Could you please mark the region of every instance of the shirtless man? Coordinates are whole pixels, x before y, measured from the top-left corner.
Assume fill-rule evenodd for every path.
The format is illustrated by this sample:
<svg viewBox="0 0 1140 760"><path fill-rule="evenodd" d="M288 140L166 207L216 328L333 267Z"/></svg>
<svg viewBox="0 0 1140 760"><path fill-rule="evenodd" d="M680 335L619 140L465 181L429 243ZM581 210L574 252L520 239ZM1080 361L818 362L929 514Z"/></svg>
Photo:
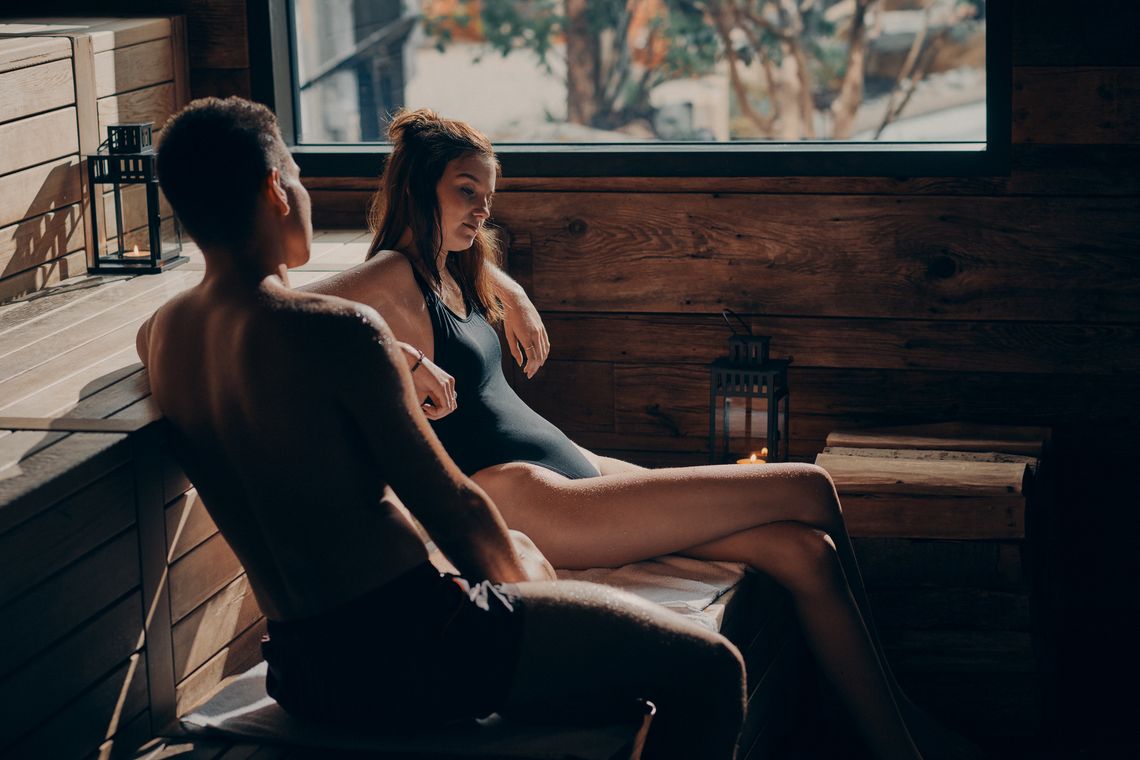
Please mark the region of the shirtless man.
<svg viewBox="0 0 1140 760"><path fill-rule="evenodd" d="M490 714L569 716L648 698L657 705L646 757L732 758L743 715L743 669L739 654L728 641L637 597L592 584L556 582L550 566L525 536L508 532L492 501L450 461L419 409L410 354L401 350L377 312L354 302L291 289L287 269L307 262L312 234L307 193L268 109L241 99L195 101L166 125L158 163L162 189L207 260L203 282L166 303L139 331L138 351L150 374L154 398L171 424L174 448L218 526L244 566L261 608L269 619L268 689L286 710L308 718L403 726ZM409 513L416 518L463 577L436 572Z"/></svg>

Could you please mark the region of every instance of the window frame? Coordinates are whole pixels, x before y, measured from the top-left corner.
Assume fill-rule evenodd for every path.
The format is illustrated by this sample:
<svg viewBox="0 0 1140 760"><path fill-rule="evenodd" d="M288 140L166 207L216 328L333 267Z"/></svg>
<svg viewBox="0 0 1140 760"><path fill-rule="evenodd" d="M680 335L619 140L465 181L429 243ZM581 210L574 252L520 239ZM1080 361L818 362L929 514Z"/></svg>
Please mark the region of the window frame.
<svg viewBox="0 0 1140 760"><path fill-rule="evenodd" d="M812 142L715 143L585 144L540 143L496 145L505 176L522 178L649 177L776 177L799 176L838 177L954 177L1009 175L1012 137L1012 80L1010 0L988 0L986 10L987 116L986 143L896 142L892 143ZM248 0L247 11L252 97L274 109L283 135L304 175L315 177L377 177L391 148L383 144L330 145L298 145L296 138L297 91L293 86L296 74L288 0Z"/></svg>

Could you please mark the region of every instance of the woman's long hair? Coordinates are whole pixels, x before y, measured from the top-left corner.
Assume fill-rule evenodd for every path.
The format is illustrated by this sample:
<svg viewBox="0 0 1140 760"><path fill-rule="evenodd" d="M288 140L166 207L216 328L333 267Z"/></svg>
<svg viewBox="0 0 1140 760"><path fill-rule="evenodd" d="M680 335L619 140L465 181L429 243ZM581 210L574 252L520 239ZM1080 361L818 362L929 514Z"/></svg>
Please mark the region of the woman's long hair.
<svg viewBox="0 0 1140 760"><path fill-rule="evenodd" d="M388 136L393 146L369 210L369 224L373 237L366 259L380 251L395 249L406 230L410 230L419 268L436 287L441 283L435 257L442 240L437 186L449 161L470 154L485 156L493 160L498 174L499 165L490 142L484 135L464 122L442 118L429 109L397 112L389 127ZM502 306L494 295L486 263L499 264L502 259L497 235L484 225L479 229L471 246L461 256L449 256L446 265L467 298L492 323L502 318Z"/></svg>

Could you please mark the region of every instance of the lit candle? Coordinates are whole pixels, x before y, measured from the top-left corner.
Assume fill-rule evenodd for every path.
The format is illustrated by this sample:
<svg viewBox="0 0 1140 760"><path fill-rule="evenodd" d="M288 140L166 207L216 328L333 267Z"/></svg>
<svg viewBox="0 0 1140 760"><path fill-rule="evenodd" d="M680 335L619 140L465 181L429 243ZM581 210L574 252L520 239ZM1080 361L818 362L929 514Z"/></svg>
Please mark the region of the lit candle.
<svg viewBox="0 0 1140 760"><path fill-rule="evenodd" d="M124 257L131 258L148 258L150 254L148 251L140 251L140 250L137 244L135 244L132 251L124 253Z"/></svg>
<svg viewBox="0 0 1140 760"><path fill-rule="evenodd" d="M738 464L764 464L768 455L768 451L767 447L763 447L759 452L754 452L747 458L739 459L735 462Z"/></svg>

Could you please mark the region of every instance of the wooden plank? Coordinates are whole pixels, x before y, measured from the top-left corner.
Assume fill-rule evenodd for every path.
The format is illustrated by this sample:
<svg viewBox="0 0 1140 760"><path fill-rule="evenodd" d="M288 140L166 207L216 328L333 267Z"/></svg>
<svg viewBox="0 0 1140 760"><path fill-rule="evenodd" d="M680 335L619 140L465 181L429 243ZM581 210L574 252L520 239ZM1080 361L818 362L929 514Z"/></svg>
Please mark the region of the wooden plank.
<svg viewBox="0 0 1140 760"><path fill-rule="evenodd" d="M99 134L105 135L107 126L111 124L130 122L152 122L157 130L161 129L170 116L178 109L174 97L174 87L172 83L165 83L139 90L100 98L97 105Z"/></svg>
<svg viewBox="0 0 1140 760"><path fill-rule="evenodd" d="M0 305L0 334L6 334L48 314L58 308L81 300L88 296L93 289L104 283L126 279L121 277L88 277L28 298L18 301Z"/></svg>
<svg viewBox="0 0 1140 760"><path fill-rule="evenodd" d="M61 60L36 66L18 69L0 74L0 90L6 94L0 101L0 122L6 122L72 105L75 101L74 84L71 60Z"/></svg>
<svg viewBox="0 0 1140 760"><path fill-rule="evenodd" d="M195 98L208 97L216 97L223 98L231 96L250 98L252 94L251 74L249 68L236 68L214 69L193 68L190 73L190 95Z"/></svg>
<svg viewBox="0 0 1140 760"><path fill-rule="evenodd" d="M4 227L81 201L83 193L81 172L78 157L72 156L0 177L0 227Z"/></svg>
<svg viewBox="0 0 1140 760"><path fill-rule="evenodd" d="M104 318L115 311L118 304L128 302L160 289L171 297L198 282L202 274L176 270L157 276L138 276L130 278L99 278L84 282L82 287L63 291L62 295L72 297L56 298L55 292L23 305L27 307L0 312L0 358L37 341L56 338L73 326L87 320ZM41 302L54 303L54 308L42 311L35 306Z"/></svg>
<svg viewBox="0 0 1140 760"><path fill-rule="evenodd" d="M1016 542L941 541L898 538L855 538L853 542L863 578L869 589L913 588L918 586L965 587L1024 592L1026 584L1020 565L1021 546Z"/></svg>
<svg viewBox="0 0 1140 760"><path fill-rule="evenodd" d="M170 38L162 38L139 44L96 52L94 61L95 69L96 97L101 98L173 80L174 70Z"/></svg>
<svg viewBox="0 0 1140 760"><path fill-rule="evenodd" d="M1050 436L1050 428L1033 426L985 425L975 423L947 422L884 428L839 430L828 436L828 446L857 448L928 449L952 451L995 452L1040 457Z"/></svg>
<svg viewBox="0 0 1140 760"><path fill-rule="evenodd" d="M1024 593L971 588L940 587L936 588L886 589L869 592L873 617L880 629L956 629L1018 631L1031 631L1032 625L1029 595Z"/></svg>
<svg viewBox="0 0 1140 760"><path fill-rule="evenodd" d="M990 495L1022 499L1027 470L1026 463L983 462L946 460L886 459L819 454L814 462L828 471L840 493L898 494L917 497L943 495Z"/></svg>
<svg viewBox="0 0 1140 760"><path fill-rule="evenodd" d="M0 556L4 557L5 570L0 576L0 604L6 604L45 581L49 577L133 525L135 521L134 488L133 474L129 467L120 467L0 536Z"/></svg>
<svg viewBox="0 0 1140 760"><path fill-rule="evenodd" d="M151 714L149 710L144 710L131 720L120 719L118 731L112 738L100 744L97 752L83 760L125 760L137 758L137 750L148 740L153 736ZM141 681L145 682L147 673L143 673ZM129 710L122 711L129 715Z"/></svg>
<svg viewBox="0 0 1140 760"><path fill-rule="evenodd" d="M105 744L109 734L121 737L125 746L139 737L138 718L142 715L148 735L150 727L146 711L147 696L146 689L147 664L145 657L140 654L133 656L77 699L14 745L4 750L6 758L36 760L46 758L65 760L81 758ZM130 756L127 747L116 748L115 754L101 755L103 759Z"/></svg>
<svg viewBox="0 0 1140 760"><path fill-rule="evenodd" d="M81 205L74 204L0 229L0 271L9 276L83 249L85 240Z"/></svg>
<svg viewBox="0 0 1140 760"><path fill-rule="evenodd" d="M126 661L140 647L143 618L141 594L136 592L126 597L67 638L0 682L0 696L7 708L0 714L0 747L5 746L48 718L118 665Z"/></svg>
<svg viewBox="0 0 1140 760"><path fill-rule="evenodd" d="M88 484L127 462L125 447L126 436L109 434L51 434L62 438L48 449L35 456L0 470L0 535L44 511ZM22 433L6 436L0 443L5 444ZM43 434L28 434L40 439Z"/></svg>
<svg viewBox="0 0 1140 760"><path fill-rule="evenodd" d="M179 496L165 507L166 544L169 548L169 562L173 563L217 533L217 528L206 509L196 490L192 488Z"/></svg>
<svg viewBox="0 0 1140 760"><path fill-rule="evenodd" d="M978 462L997 462L1023 464L1032 472L1039 461L1036 457L992 452L987 453L968 451L955 451L939 450L837 447L828 446L823 450L823 454L872 458Z"/></svg>
<svg viewBox="0 0 1140 760"><path fill-rule="evenodd" d="M969 198L850 196L751 196L626 195L620 203L601 193L511 193L497 203L495 218L513 232L530 234L534 255L534 300L541 310L716 313L727 306L738 312L823 317L874 317L1038 321L1135 322L1140 312L1132 283L1140 280L1140 263L1130 253L1135 244L1128 221L1140 214L1136 199L1051 199L995 198L982 206Z"/></svg>
<svg viewBox="0 0 1140 760"><path fill-rule="evenodd" d="M54 285L62 284L72 278L83 277L87 272L87 255L83 249L71 254L51 260L27 270L0 280L0 302L24 296Z"/></svg>
<svg viewBox="0 0 1140 760"><path fill-rule="evenodd" d="M137 531L130 529L94 550L1 610L0 614L8 623L0 628L0 676L5 675L60 639L139 584L138 541Z"/></svg>
<svg viewBox="0 0 1140 760"><path fill-rule="evenodd" d="M198 5L187 16L187 36L191 69L248 69L250 65L248 50L248 33L245 0L214 0L208 4Z"/></svg>
<svg viewBox="0 0 1140 760"><path fill-rule="evenodd" d="M263 617L246 576L243 574L189 614L175 625L173 631L175 674L176 681L181 681L234 640L238 635Z"/></svg>
<svg viewBox="0 0 1140 760"><path fill-rule="evenodd" d="M963 372L1009 372L1067 374L1102 374L1140 372L1140 353L1130 349L1140 343L1140 330L1132 326L1055 323L816 318L740 314L756 333L770 336L773 356L791 359L796 367L838 367L856 369L917 369ZM598 314L548 311L542 315L551 339L552 358L645 363L707 363L727 354L728 331L720 315L680 314Z"/></svg>
<svg viewBox="0 0 1140 760"><path fill-rule="evenodd" d="M1043 733L1042 724L1044 691L1041 677L1032 673L964 673L899 672L898 676L904 690L913 700L931 715L936 715L948 725L956 725L968 730L972 735L988 737L987 746L995 747L994 737L1019 737L1009 744L1010 752L995 751L997 757L1017 757L1023 748L1036 746ZM1052 752L1044 749L1037 757L1048 757ZM1029 756L1034 756L1034 751L1029 749ZM1126 756L1127 750L1118 755Z"/></svg>
<svg viewBox="0 0 1140 760"><path fill-rule="evenodd" d="M916 630L904 629L884 634L884 648L892 665L903 671L942 672L1032 673L1035 669L1032 640L1030 633L1019 631L974 631Z"/></svg>
<svg viewBox="0 0 1140 760"><path fill-rule="evenodd" d="M3 355L4 365L0 372L0 394L5 382L69 352L79 349L106 335L129 325L135 332L129 335L131 344L140 324L147 319L164 303L183 289L183 284L191 280L184 278L156 278L155 287L145 289L141 287L116 289L121 295L121 299L113 308L86 316L71 312L74 323L65 330L51 333L43 338ZM117 348L125 342L120 335L119 340L111 345Z"/></svg>
<svg viewBox="0 0 1140 760"><path fill-rule="evenodd" d="M1016 67L1013 74L1013 100L1012 133L1014 142L1065 143L1090 144L1134 144L1140 141L1140 67Z"/></svg>
<svg viewBox="0 0 1140 760"><path fill-rule="evenodd" d="M1044 66L1065 67L1098 65L1131 66L1140 65L1140 51L1135 44L1135 35L1130 32L1140 25L1140 7L1130 2L1093 3L1074 14L1070 0L1014 0L1012 14L1012 58L1015 66Z"/></svg>
<svg viewBox="0 0 1140 760"><path fill-rule="evenodd" d="M71 417L57 418L0 417L0 429L12 431L107 433L132 433L144 426L133 420L117 419L92 419Z"/></svg>
<svg viewBox="0 0 1140 760"><path fill-rule="evenodd" d="M93 52L98 53L116 48L139 44L151 40L169 37L171 30L169 17L133 17L131 18L107 18L83 31L93 40Z"/></svg>
<svg viewBox="0 0 1140 760"><path fill-rule="evenodd" d="M1001 496L959 495L914 497L896 494L845 492L841 490L840 495L849 532L852 537L898 537L944 539L1020 539L1025 537L1025 515L1024 500Z"/></svg>
<svg viewBox="0 0 1140 760"><path fill-rule="evenodd" d="M29 167L78 152L79 148L75 107L69 107L0 125L0 143L6 147L0 154L0 175Z"/></svg>
<svg viewBox="0 0 1140 760"><path fill-rule="evenodd" d="M239 674L250 668L261 660L260 641L265 632L265 624L263 619L235 638L232 643L216 654L191 675L181 681L177 687L178 698L177 702L179 715L184 715L213 694L228 677Z"/></svg>
<svg viewBox="0 0 1140 760"><path fill-rule="evenodd" d="M171 603L171 620L176 623L243 573L241 565L220 533L215 535L171 565L169 578Z"/></svg>
<svg viewBox="0 0 1140 760"><path fill-rule="evenodd" d="M28 67L36 66L62 59L71 59L71 46L68 40L59 38L29 36L0 39L0 74Z"/></svg>
<svg viewBox="0 0 1140 760"><path fill-rule="evenodd" d="M175 94L175 103L180 107L187 103L191 100L190 92L189 57L186 17L181 15L170 17L171 30L170 35L170 54L172 62L172 72Z"/></svg>

